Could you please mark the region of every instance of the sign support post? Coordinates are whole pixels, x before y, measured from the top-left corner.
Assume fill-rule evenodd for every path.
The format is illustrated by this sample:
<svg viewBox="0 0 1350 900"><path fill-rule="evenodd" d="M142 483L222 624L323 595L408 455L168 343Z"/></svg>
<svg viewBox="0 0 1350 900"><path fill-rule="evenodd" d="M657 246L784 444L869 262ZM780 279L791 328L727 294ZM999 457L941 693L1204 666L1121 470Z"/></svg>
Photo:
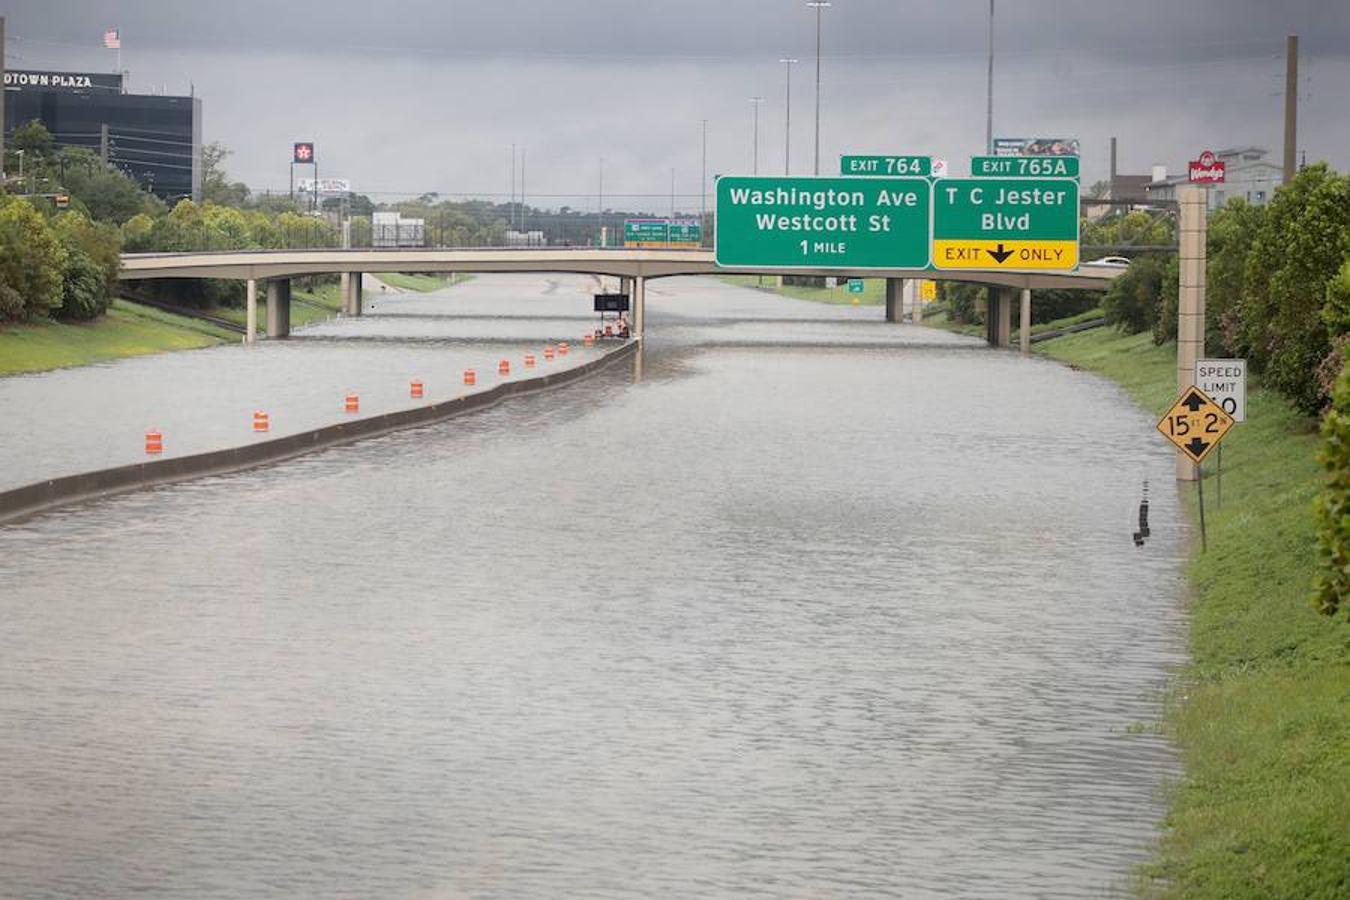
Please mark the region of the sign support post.
<svg viewBox="0 0 1350 900"><path fill-rule="evenodd" d="M1207 225L1206 192L1200 188L1184 188L1179 191L1180 223L1178 339L1177 350L1177 388L1180 393L1194 383L1196 361L1204 356L1206 265L1206 231ZM1180 481L1197 479L1198 468L1184 453L1178 452L1176 463L1176 476Z"/></svg>

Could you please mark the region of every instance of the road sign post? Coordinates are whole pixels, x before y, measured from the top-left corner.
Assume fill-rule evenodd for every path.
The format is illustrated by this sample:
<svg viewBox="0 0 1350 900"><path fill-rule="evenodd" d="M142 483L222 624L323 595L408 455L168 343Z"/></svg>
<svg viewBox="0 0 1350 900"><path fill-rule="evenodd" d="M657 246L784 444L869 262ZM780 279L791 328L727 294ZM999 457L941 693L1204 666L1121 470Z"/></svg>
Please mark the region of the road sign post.
<svg viewBox="0 0 1350 900"><path fill-rule="evenodd" d="M861 279L849 279L847 285L847 289L850 294L862 294L864 291L864 281Z"/></svg>
<svg viewBox="0 0 1350 900"><path fill-rule="evenodd" d="M1066 178L973 178L940 180L934 184L933 245L933 267L942 270L989 269L1072 271L1079 263L1078 181Z"/></svg>
<svg viewBox="0 0 1350 900"><path fill-rule="evenodd" d="M854 177L788 178L724 176L717 181L715 256L718 266L780 268L924 269L928 267L931 184L922 178Z"/></svg>

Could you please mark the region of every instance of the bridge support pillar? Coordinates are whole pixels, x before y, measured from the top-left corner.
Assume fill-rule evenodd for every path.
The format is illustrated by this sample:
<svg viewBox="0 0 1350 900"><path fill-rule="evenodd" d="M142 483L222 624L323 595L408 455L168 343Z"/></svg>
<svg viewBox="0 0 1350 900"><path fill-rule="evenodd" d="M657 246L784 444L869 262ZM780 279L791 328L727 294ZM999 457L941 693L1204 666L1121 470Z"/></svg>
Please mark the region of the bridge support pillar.
<svg viewBox="0 0 1350 900"><path fill-rule="evenodd" d="M362 314L362 272L343 272L340 277L340 292L342 299L342 315L357 317Z"/></svg>
<svg viewBox="0 0 1350 900"><path fill-rule="evenodd" d="M267 307L266 334L269 339L288 338L290 331L290 309L292 281L288 278L270 279L267 286Z"/></svg>
<svg viewBox="0 0 1350 900"><path fill-rule="evenodd" d="M1011 337L1011 290L1002 287L990 286L988 290L987 312L986 313L987 341L992 347L1009 347Z"/></svg>
<svg viewBox="0 0 1350 900"><path fill-rule="evenodd" d="M248 279L246 285L246 314L245 343L252 344L256 342L257 330L257 279Z"/></svg>
<svg viewBox="0 0 1350 900"><path fill-rule="evenodd" d="M1020 316L1019 341L1021 353L1030 354L1031 330L1031 291L1028 287L1020 291Z"/></svg>
<svg viewBox="0 0 1350 900"><path fill-rule="evenodd" d="M908 280L901 278L886 278L885 283L885 322L898 323L903 321L904 296Z"/></svg>
<svg viewBox="0 0 1350 900"><path fill-rule="evenodd" d="M631 279L632 291L630 295L631 311L631 332L633 336L640 339L644 336L645 320L645 277L638 276Z"/></svg>
<svg viewBox="0 0 1350 900"><path fill-rule="evenodd" d="M911 297L911 319L912 323L917 325L922 323L923 317L923 299L921 293L921 287L918 281L910 280L907 288Z"/></svg>

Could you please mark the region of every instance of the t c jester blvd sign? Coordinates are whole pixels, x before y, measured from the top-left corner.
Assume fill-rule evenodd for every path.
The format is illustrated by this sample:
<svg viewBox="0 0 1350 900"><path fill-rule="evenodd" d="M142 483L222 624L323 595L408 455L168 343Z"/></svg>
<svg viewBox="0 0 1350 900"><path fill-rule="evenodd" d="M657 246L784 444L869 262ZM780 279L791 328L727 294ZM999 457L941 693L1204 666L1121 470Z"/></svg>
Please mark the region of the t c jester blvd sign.
<svg viewBox="0 0 1350 900"><path fill-rule="evenodd" d="M933 266L938 269L997 269L1072 270L1078 267L1079 231L1079 206L1078 183L1071 179L976 178L939 180L935 185L933 227Z"/></svg>

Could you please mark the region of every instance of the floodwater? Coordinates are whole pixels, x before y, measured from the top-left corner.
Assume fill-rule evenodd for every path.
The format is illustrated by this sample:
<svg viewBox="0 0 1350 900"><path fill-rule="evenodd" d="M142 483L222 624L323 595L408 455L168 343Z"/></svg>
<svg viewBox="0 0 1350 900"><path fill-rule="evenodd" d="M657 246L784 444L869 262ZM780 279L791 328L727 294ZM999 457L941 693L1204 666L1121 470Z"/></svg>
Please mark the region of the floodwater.
<svg viewBox="0 0 1350 900"><path fill-rule="evenodd" d="M1149 849L1175 758L1153 728L1168 673L1181 659L1180 528L1169 455L1122 392L1098 378L926 329L881 323L879 310L810 305L698 278L654 284L643 356L564 389L520 397L483 412L254 470L78 505L0 531L0 897L453 898L659 897L1115 897ZM273 348L300 384L371 348L460 354L476 340L528 340L580 333L585 298L543 302L539 282L484 277ZM225 348L135 362L172 371L249 351ZM1140 549L1130 541L1144 479L1151 480L1153 538Z"/></svg>

